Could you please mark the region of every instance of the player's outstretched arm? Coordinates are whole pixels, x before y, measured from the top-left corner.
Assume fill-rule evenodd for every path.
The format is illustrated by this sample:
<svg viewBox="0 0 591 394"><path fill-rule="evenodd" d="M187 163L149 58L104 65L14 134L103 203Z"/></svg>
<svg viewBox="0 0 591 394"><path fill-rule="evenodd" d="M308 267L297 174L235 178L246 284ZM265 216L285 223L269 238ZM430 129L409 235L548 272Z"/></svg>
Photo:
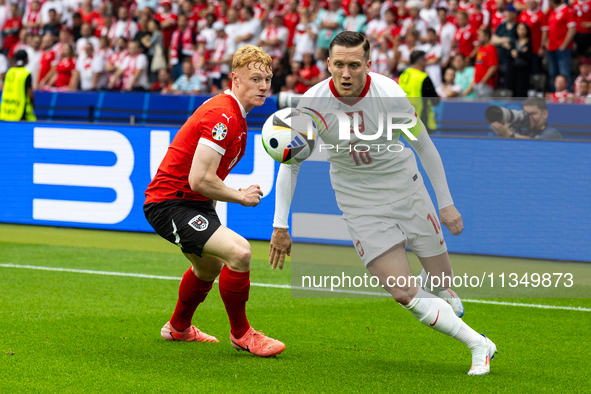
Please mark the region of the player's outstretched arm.
<svg viewBox="0 0 591 394"><path fill-rule="evenodd" d="M283 164L280 167L276 183L276 196L274 222L273 224L274 228L273 234L270 242L269 255L269 263L273 269L277 268L282 269L285 261L285 256L291 254L291 240L288 229L288 221L291 202L295 188L299 171L300 164L293 164L289 165Z"/></svg>
<svg viewBox="0 0 591 394"><path fill-rule="evenodd" d="M417 140L408 140L409 143L416 152L434 188L437 198L438 206L440 210L440 220L450 231L452 235L459 235L463 230L463 222L460 214L454 205L448 186L442 161L440 155L423 125L423 130L416 136Z"/></svg>
<svg viewBox="0 0 591 394"><path fill-rule="evenodd" d="M222 155L210 147L204 144L199 144L196 149L188 179L191 189L213 200L238 203L244 206L257 206L263 194L258 185L252 185L245 189L235 190L227 187L217 175L217 169L221 160Z"/></svg>

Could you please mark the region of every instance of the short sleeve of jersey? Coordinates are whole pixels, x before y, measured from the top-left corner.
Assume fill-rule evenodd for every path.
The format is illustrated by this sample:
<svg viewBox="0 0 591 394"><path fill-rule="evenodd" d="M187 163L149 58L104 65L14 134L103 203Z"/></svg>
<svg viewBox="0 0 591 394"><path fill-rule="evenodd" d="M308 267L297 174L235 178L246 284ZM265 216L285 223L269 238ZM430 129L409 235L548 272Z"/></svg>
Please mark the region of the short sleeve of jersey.
<svg viewBox="0 0 591 394"><path fill-rule="evenodd" d="M226 150L234 140L236 136L237 130L236 122L233 118L234 114L227 111L225 113L223 108L211 108L205 115L200 122L201 138L200 136L199 144L203 144L208 146L223 156L225 154Z"/></svg>

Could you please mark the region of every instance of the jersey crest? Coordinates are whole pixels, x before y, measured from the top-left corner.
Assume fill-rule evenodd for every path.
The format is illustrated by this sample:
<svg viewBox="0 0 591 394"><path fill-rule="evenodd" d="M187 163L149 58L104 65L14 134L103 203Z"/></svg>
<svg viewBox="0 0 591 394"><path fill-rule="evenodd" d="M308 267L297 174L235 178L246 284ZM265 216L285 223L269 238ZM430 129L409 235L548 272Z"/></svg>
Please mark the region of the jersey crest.
<svg viewBox="0 0 591 394"><path fill-rule="evenodd" d="M363 133L365 130L365 123L363 115L363 111L356 111L354 112L346 112L346 114L349 118L350 126L350 133L353 134L354 132L354 125L355 127L354 118L354 114L358 114L358 133Z"/></svg>
<svg viewBox="0 0 591 394"><path fill-rule="evenodd" d="M197 215L197 216L190 220L188 224L192 227L197 231L203 231L207 229L208 225L209 224L207 219L201 215Z"/></svg>
<svg viewBox="0 0 591 394"><path fill-rule="evenodd" d="M213 127L212 132L212 138L219 141L222 140L226 137L227 133L227 128L225 124L221 123L218 123Z"/></svg>

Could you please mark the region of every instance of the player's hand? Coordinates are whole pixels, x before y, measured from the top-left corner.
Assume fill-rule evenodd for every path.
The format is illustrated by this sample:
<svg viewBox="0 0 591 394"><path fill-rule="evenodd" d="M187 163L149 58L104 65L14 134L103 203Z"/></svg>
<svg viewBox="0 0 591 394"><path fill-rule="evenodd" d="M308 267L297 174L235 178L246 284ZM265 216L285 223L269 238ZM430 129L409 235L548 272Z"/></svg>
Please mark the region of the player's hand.
<svg viewBox="0 0 591 394"><path fill-rule="evenodd" d="M440 217L441 221L450 231L452 235L459 235L463 230L463 223L461 215L455 207L455 206L451 205L440 210Z"/></svg>
<svg viewBox="0 0 591 394"><path fill-rule="evenodd" d="M246 206L251 206L253 207L259 204L262 196L263 196L263 192L261 190L259 185L252 185L245 189L238 189L242 194L242 198L241 205Z"/></svg>
<svg viewBox="0 0 591 394"><path fill-rule="evenodd" d="M491 128L498 136L507 138L511 136L513 134L511 130L509 128L506 123L502 124L498 122L495 122L491 123Z"/></svg>
<svg viewBox="0 0 591 394"><path fill-rule="evenodd" d="M269 254L269 263L274 270L278 266L281 271L284 264L285 257L286 255L290 256L291 250L291 246L292 242L289 233L287 229L275 228L274 229L270 243Z"/></svg>

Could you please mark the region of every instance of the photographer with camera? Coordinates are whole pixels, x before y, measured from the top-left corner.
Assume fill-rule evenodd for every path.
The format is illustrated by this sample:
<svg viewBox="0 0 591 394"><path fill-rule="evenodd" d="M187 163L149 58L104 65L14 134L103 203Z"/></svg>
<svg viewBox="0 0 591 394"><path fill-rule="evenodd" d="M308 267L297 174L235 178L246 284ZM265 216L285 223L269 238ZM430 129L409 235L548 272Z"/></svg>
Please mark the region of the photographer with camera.
<svg viewBox="0 0 591 394"><path fill-rule="evenodd" d="M559 140L563 139L562 134L556 129L549 126L547 122L548 112L546 102L543 98L537 97L530 97L523 102L523 110L510 110L504 107L492 106L488 107L485 113L485 118L491 125L492 130L499 136L505 138L528 139Z"/></svg>

